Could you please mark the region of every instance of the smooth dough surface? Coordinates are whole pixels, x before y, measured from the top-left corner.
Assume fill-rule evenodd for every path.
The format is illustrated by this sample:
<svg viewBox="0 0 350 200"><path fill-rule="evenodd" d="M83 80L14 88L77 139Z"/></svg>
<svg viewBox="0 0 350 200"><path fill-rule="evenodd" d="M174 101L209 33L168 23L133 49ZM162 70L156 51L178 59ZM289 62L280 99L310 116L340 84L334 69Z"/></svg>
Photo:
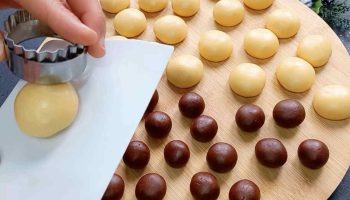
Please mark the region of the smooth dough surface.
<svg viewBox="0 0 350 200"><path fill-rule="evenodd" d="M74 120L78 111L79 103L78 95L75 90L70 84L48 85L44 85L26 84L17 95L14 107L16 120L18 125L23 132L31 136L43 138L52 136L56 134L60 131L68 127Z"/></svg>
<svg viewBox="0 0 350 200"><path fill-rule="evenodd" d="M231 72L229 78L229 84L232 90L232 91L241 96L246 97L254 97L259 95L262 91L265 85L266 79L266 74L264 70L260 67L257 65L249 63L242 63L234 68Z"/></svg>
<svg viewBox="0 0 350 200"><path fill-rule="evenodd" d="M166 73L168 81L174 85L179 88L188 88L193 86L199 83L203 75L203 71L204 69L203 64L198 58L191 55L181 55L171 59L168 64L166 69Z"/></svg>
<svg viewBox="0 0 350 200"><path fill-rule="evenodd" d="M274 11L269 15L268 16L266 22L266 28L270 30L275 33L278 38L288 38L292 37L298 33L300 26L300 18L290 11L286 9L279 9Z"/></svg>
<svg viewBox="0 0 350 200"><path fill-rule="evenodd" d="M116 15L113 21L114 27L117 32L121 35L127 37L134 37L140 35L146 29L147 23L145 15L140 11L136 9L132 8L128 8L128 9L123 10Z"/></svg>
<svg viewBox="0 0 350 200"><path fill-rule="evenodd" d="M181 42L186 38L188 30L188 28L184 20L179 17L172 15L167 15L162 17L155 21L154 26L154 32L157 38L162 42L168 44L176 44Z"/></svg>
<svg viewBox="0 0 350 200"><path fill-rule="evenodd" d="M219 0L215 5L213 10L213 14L215 21L219 24L223 26L234 26L238 24L243 20L244 16L244 8L242 4L237 0Z"/></svg>
<svg viewBox="0 0 350 200"><path fill-rule="evenodd" d="M130 0L100 0L100 2L102 9L108 12L113 13L117 13L122 10L128 8L130 4Z"/></svg>
<svg viewBox="0 0 350 200"><path fill-rule="evenodd" d="M172 8L175 14L180 15L178 16L189 17L194 15L199 11L200 7L200 0L172 0Z"/></svg>
<svg viewBox="0 0 350 200"><path fill-rule="evenodd" d="M273 4L274 0L243 0L244 4L248 7L255 10L261 10L265 9L269 7Z"/></svg>
<svg viewBox="0 0 350 200"><path fill-rule="evenodd" d="M244 47L246 52L253 57L260 59L266 59L272 57L277 51L279 47L279 41L277 37L274 33L267 29L257 28L259 29L256 29L252 30L245 35L244 42Z"/></svg>
<svg viewBox="0 0 350 200"><path fill-rule="evenodd" d="M320 89L315 95L313 101L313 106L316 112L321 116L327 119L332 120L343 120L349 118L350 118L350 91L348 88L341 85L329 85Z"/></svg>
<svg viewBox="0 0 350 200"><path fill-rule="evenodd" d="M221 31L215 30L210 30L202 35L199 42L199 52L201 56L210 61L214 62L218 62L223 61L230 57L232 53L233 49L233 43L231 37L227 34Z"/></svg>
<svg viewBox="0 0 350 200"><path fill-rule="evenodd" d="M147 12L158 12L162 10L167 6L168 2L168 0L138 0L138 4L140 8L141 9Z"/></svg>
<svg viewBox="0 0 350 200"><path fill-rule="evenodd" d="M315 81L315 77L316 77L314 68L307 62L302 59L295 57L288 57L290 58L285 58L282 62L277 65L276 74L278 80L281 85L286 89L292 92L301 93L299 92L304 92L310 89Z"/></svg>
<svg viewBox="0 0 350 200"><path fill-rule="evenodd" d="M332 52L332 48L330 40L320 35L310 35L306 37L299 43L299 45L297 51L297 53L298 57L302 58L308 62L315 67L320 67L326 64L329 60L331 56Z"/></svg>
<svg viewBox="0 0 350 200"><path fill-rule="evenodd" d="M108 37L113 40L113 39L116 40L126 40L127 38L123 36L117 35L115 36Z"/></svg>

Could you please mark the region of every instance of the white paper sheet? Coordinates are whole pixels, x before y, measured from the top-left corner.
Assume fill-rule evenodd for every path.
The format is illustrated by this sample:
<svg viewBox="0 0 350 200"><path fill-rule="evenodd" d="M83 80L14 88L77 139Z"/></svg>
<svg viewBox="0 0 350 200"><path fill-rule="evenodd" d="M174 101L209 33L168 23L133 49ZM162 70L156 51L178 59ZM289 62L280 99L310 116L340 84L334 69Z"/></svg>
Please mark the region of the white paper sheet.
<svg viewBox="0 0 350 200"><path fill-rule="evenodd" d="M84 85L79 86L80 106L78 115L73 125L55 137L47 139L32 138L22 133L16 125L13 108L14 98L24 84L23 80L19 82L6 101L0 109L0 200L8 200L85 200L93 200L100 199L131 138L158 83L173 50L172 47L159 44L133 40L111 40L106 43L107 54L103 59L88 58L88 64L91 74L87 81Z"/></svg>

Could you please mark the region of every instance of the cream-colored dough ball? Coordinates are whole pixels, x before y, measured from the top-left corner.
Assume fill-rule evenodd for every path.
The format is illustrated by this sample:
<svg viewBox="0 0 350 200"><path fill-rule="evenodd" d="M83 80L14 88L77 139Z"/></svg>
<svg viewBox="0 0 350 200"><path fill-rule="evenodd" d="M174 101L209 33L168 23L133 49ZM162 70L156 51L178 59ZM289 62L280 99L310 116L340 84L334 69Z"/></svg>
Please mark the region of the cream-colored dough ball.
<svg viewBox="0 0 350 200"><path fill-rule="evenodd" d="M123 10L116 15L113 21L114 27L117 32L121 35L127 37L134 37L140 35L145 30L147 25L147 21L145 15L140 11L136 9L132 8L128 8L128 9Z"/></svg>
<svg viewBox="0 0 350 200"><path fill-rule="evenodd" d="M223 61L227 59L231 56L233 49L233 43L231 37L227 34L221 31L215 30L210 30L202 35L199 42L199 52L201 56L210 61L214 62L218 62Z"/></svg>
<svg viewBox="0 0 350 200"><path fill-rule="evenodd" d="M175 14L180 15L178 16L189 17L194 15L199 11L200 5L200 0L172 0L172 8Z"/></svg>
<svg viewBox="0 0 350 200"><path fill-rule="evenodd" d="M274 33L267 29L258 28L258 29L251 30L248 34L245 35L244 42L244 48L247 53L251 56L260 59L266 59L272 57L277 51L279 47L279 41L277 37Z"/></svg>
<svg viewBox="0 0 350 200"><path fill-rule="evenodd" d="M297 52L298 57L302 58L308 62L315 67L320 67L326 64L331 56L332 52L332 48L330 40L320 35L310 35L305 38L300 42L298 47Z"/></svg>
<svg viewBox="0 0 350 200"><path fill-rule="evenodd" d="M117 35L115 36L108 37L111 39L114 40L126 40L127 38L123 36Z"/></svg>
<svg viewBox="0 0 350 200"><path fill-rule="evenodd" d="M188 30L188 28L184 20L179 17L172 15L167 15L162 17L155 21L154 26L154 32L157 38L162 42L168 44L176 44L181 42L186 38Z"/></svg>
<svg viewBox="0 0 350 200"><path fill-rule="evenodd" d="M102 9L108 12L113 13L117 13L122 10L128 8L130 4L130 0L100 0L100 2Z"/></svg>
<svg viewBox="0 0 350 200"><path fill-rule="evenodd" d="M138 4L140 8L141 9L147 12L158 12L162 10L167 6L168 2L168 0L138 0Z"/></svg>
<svg viewBox="0 0 350 200"><path fill-rule="evenodd" d="M14 107L16 120L19 127L23 132L31 136L43 138L52 136L71 125L77 115L79 103L78 96L74 88L70 84L48 85L43 85L27 84L21 89L16 98Z"/></svg>
<svg viewBox="0 0 350 200"><path fill-rule="evenodd" d="M229 84L232 90L232 91L241 96L246 97L254 97L259 95L262 91L265 85L266 79L266 74L264 70L260 67L257 65L249 63L242 63L234 68L231 72L229 78Z"/></svg>
<svg viewBox="0 0 350 200"><path fill-rule="evenodd" d="M266 22L266 28L270 30L275 33L278 38L290 38L297 34L299 30L300 26L300 20L298 16L288 10L284 9L279 9L274 11L269 15L268 16Z"/></svg>
<svg viewBox="0 0 350 200"><path fill-rule="evenodd" d="M213 15L216 22L221 25L224 26L234 26L238 24L243 20L244 16L244 8L242 4L237 0L219 0L214 7L213 11Z"/></svg>
<svg viewBox="0 0 350 200"><path fill-rule="evenodd" d="M203 68L204 68L202 63L198 58L191 55L183 55L172 58L169 62L166 69L166 73L168 81L174 85L179 88L188 88L193 86L199 83L203 75Z"/></svg>
<svg viewBox="0 0 350 200"><path fill-rule="evenodd" d="M243 0L244 4L248 7L255 10L263 10L269 7L273 4L274 0Z"/></svg>
<svg viewBox="0 0 350 200"><path fill-rule="evenodd" d="M299 92L304 92L310 89L312 86L315 80L315 71L313 67L307 62L302 59L295 57L290 57L283 60L282 61L282 62L277 65L276 74L278 80L281 85L286 89L292 92L301 93Z"/></svg>
<svg viewBox="0 0 350 200"><path fill-rule="evenodd" d="M320 89L315 95L313 101L313 106L316 112L321 116L327 119L332 120L343 120L349 118L350 118L350 90L347 88L343 86L339 85L329 85Z"/></svg>

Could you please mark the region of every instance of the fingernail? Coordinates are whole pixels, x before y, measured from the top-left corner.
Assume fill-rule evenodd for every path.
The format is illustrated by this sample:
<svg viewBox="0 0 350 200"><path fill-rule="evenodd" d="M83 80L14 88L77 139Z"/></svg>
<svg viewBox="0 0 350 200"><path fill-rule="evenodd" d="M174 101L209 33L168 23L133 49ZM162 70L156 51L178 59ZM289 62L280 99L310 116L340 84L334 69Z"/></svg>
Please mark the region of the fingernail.
<svg viewBox="0 0 350 200"><path fill-rule="evenodd" d="M99 43L104 50L105 48L105 37L101 37Z"/></svg>

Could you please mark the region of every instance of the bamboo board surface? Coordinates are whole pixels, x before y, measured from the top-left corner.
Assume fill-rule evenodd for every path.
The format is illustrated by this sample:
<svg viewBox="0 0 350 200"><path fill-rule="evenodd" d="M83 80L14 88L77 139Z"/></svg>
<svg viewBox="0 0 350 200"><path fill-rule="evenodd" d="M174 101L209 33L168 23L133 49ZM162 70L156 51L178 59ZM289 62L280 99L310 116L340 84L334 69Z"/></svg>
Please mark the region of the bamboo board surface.
<svg viewBox="0 0 350 200"><path fill-rule="evenodd" d="M263 199L327 199L335 189L345 174L350 164L350 120L336 122L323 119L316 114L312 107L312 96L320 87L330 84L339 84L350 86L350 59L342 43L328 25L308 8L296 0L275 0L274 5L266 10L257 12L246 8L245 18L240 25L230 28L225 28L215 24L212 15L212 9L216 1L208 0L201 0L201 9L194 17L184 18L189 28L189 32L185 41L177 45L173 55L190 54L200 57L197 46L200 34L208 30L215 29L221 30L233 37L234 49L232 57L226 61L219 63L213 63L202 59L205 66L204 78L196 87L186 90L179 90L170 85L164 75L157 89L161 97L155 110L164 111L172 118L173 126L170 136L163 140L156 140L148 138L144 126L144 121L140 122L133 139L144 141L151 148L151 158L147 167L143 170L133 170L126 167L122 161L115 172L121 175L126 183L125 193L123 199L136 199L134 192L135 186L139 178L146 173L155 172L163 176L167 182L167 192L165 198L169 200L180 199L192 199L189 189L191 177L196 173L202 171L212 172L219 180L221 187L220 199L228 199L228 192L233 183L241 179L249 179L253 181L259 186ZM286 57L295 55L298 42L308 34L321 34L327 37L332 41L333 49L332 57L327 65L317 70L317 80L310 91L300 94L290 93L280 87L275 77L275 70L276 64ZM250 30L255 28L264 27L264 21L267 14L278 8L285 8L291 10L300 16L302 25L298 35L291 39L280 40L280 47L278 53L272 58L265 60L257 60L247 55L243 49L243 36ZM180 114L177 104L180 97L185 91L193 91L202 95L206 103L206 108L203 114L210 115L217 120L219 127L218 133L212 142L203 144L192 139L189 130L191 121ZM242 62L251 62L259 65L267 72L267 82L262 94L255 98L242 98L232 93L228 84L229 71ZM282 141L288 150L288 161L284 166L278 169L269 169L259 164L254 154L254 148L257 141L267 137L273 137ZM275 104L280 101L289 98L294 98L300 100L306 109L306 118L303 124L297 128L288 130L277 127L272 119L272 111ZM230 173L221 174L211 171L207 165L205 159L208 148L214 143L223 141L229 143L235 147L238 153L238 163ZM309 170L301 165L297 156L297 148L302 141L311 138L318 139L326 143L330 150L330 158L327 164L320 170ZM265 124L259 132L249 134L241 132L235 124L234 117L237 109L244 103L253 103L262 107L265 112L266 118ZM173 169L166 164L163 155L163 148L170 140L179 139L185 141L189 146L192 156L184 169ZM146 14L148 26L145 32L135 39L151 41L157 41L153 33L153 22L158 18L167 14L172 14L170 2L168 7L159 13L151 14ZM114 15L106 13L107 27L107 37L117 35L114 30L112 20ZM131 7L138 8L136 3L132 2Z"/></svg>

